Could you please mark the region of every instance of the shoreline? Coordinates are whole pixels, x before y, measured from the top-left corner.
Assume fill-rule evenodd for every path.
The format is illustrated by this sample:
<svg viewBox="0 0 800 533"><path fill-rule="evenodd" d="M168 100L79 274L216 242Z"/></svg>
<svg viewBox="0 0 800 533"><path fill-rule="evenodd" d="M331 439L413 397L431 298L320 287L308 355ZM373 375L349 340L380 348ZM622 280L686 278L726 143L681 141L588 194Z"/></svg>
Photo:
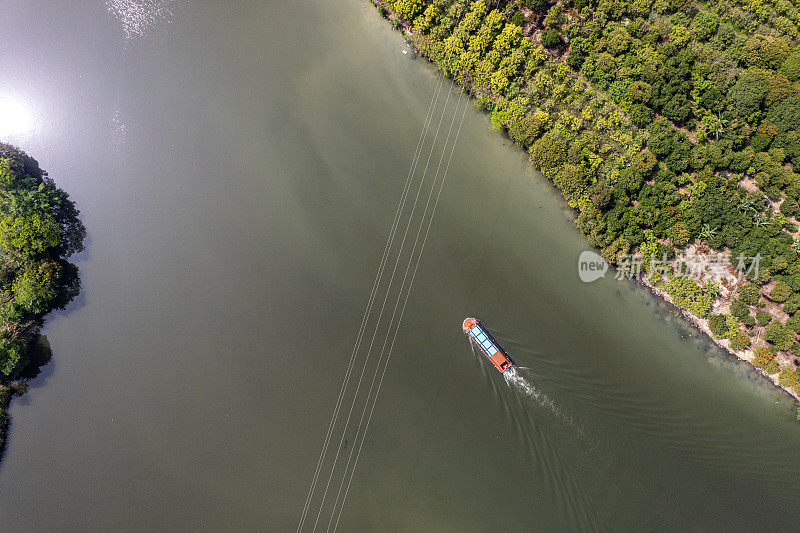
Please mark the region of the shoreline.
<svg viewBox="0 0 800 533"><path fill-rule="evenodd" d="M691 313L687 309L677 306L670 295L664 290L652 284L645 276L635 282L648 288L651 293L658 298L668 303L680 311L683 317L692 324L694 328L702 333L717 346L721 348L731 355L748 364L770 382L778 388L783 390L795 399L800 402L800 396L792 389L781 384L778 378L778 373L773 374L769 374L763 369L753 364L752 360L755 355L753 349L747 349L738 351L731 348L730 343L728 339L714 337L710 328L707 320Z"/></svg>
<svg viewBox="0 0 800 533"><path fill-rule="evenodd" d="M734 350L728 338L718 338L714 336L709 325L709 320L691 313L687 308L677 305L670 294L662 288L655 286L645 275L633 282L643 284L657 297L680 310L683 316L699 331L706 335L713 343L741 361L746 362L774 385L786 392L796 400L800 402L800 387L793 388L782 384L779 379L780 370L772 375L753 363L755 353L752 341L764 336L763 333L753 333L751 341L745 350ZM384 0L368 0L377 9L378 13L391 24L393 30L399 30L404 39L413 52L413 57L422 56L438 71L442 71L441 66L425 54L417 45L415 41L415 36L409 23L397 15ZM549 177L545 171L536 167L533 161L529 158L530 163L535 166L567 202L573 213L582 213L577 204L574 205L557 184ZM471 100L478 102L480 98L453 75L445 72L446 76L455 82ZM726 303L725 298L716 297L711 300L711 308L719 310L728 307L730 302ZM597 247L587 240L588 249L597 250ZM720 289L726 290L725 284L713 283ZM798 420L800 420L800 404L798 404ZM584 238L588 239L588 235L582 231ZM504 136L509 139L508 134L504 132ZM728 297L733 295L732 289ZM480 107L484 112L486 107Z"/></svg>
<svg viewBox="0 0 800 533"><path fill-rule="evenodd" d="M6 447L9 427L10 427L10 417L8 411L14 392L11 386L5 385L0 385L0 462L3 459Z"/></svg>

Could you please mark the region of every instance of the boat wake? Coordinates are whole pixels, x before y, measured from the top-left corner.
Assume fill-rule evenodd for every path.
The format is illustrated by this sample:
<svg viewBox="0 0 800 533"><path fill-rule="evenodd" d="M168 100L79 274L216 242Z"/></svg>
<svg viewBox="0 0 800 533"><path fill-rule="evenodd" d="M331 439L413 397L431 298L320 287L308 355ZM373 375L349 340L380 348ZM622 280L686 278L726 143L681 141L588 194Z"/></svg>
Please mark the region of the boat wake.
<svg viewBox="0 0 800 533"><path fill-rule="evenodd" d="M534 400L538 405L547 409L558 419L580 434L583 435L583 428L575 420L573 416L568 414L555 403L553 399L548 396L533 384L531 378L531 371L524 367L515 366L502 373L503 376L508 386L523 396Z"/></svg>
<svg viewBox="0 0 800 533"><path fill-rule="evenodd" d="M556 402L533 384L533 374L529 368L514 365L502 372L501 373L507 385L511 389L522 399L526 399L533 400L538 406L546 409L562 424L574 431L580 436L584 435L583 427L575 421L574 417L569 414L556 404ZM468 341L474 356L478 356L473 342Z"/></svg>

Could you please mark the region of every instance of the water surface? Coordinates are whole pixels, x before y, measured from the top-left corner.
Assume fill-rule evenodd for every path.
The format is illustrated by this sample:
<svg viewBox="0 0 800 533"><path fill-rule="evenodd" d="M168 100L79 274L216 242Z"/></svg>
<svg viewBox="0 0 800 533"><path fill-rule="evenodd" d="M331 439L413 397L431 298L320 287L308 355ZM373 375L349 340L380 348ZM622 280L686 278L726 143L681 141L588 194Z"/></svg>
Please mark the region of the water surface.
<svg viewBox="0 0 800 533"><path fill-rule="evenodd" d="M37 127L13 140L34 157L78 203L88 230L87 251L77 258L85 289L68 310L51 317L45 329L55 356L26 397L14 402L10 445L0 468L0 520L4 530L293 529L297 524L386 238L438 76L427 64L403 54L404 42L365 0L337 0L218 3L177 1L19 2L3 4L0 93L12 94L29 106ZM517 149L489 128L486 115L469 109L342 516L341 530L649 530L793 528L800 517L800 434L790 399L714 348L643 290L611 278L584 285L577 279L576 258L586 247L559 198ZM520 384L510 384L470 351L459 325L468 314L481 317L520 365ZM464 100L451 94L444 125Z"/></svg>

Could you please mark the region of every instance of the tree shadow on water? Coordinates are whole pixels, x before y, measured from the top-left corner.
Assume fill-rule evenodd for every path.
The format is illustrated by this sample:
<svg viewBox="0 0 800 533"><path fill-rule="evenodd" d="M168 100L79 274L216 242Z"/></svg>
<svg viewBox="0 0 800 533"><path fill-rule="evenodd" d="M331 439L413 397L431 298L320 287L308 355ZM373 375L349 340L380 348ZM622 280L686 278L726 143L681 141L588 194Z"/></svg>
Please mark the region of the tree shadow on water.
<svg viewBox="0 0 800 533"><path fill-rule="evenodd" d="M27 365L19 375L17 380L8 385L9 389L7 398L0 398L0 411L5 411L0 419L0 470L2 470L5 454L12 430L12 420L6 411L13 396L15 404L28 405L30 401L27 391L32 387L37 388L45 385L47 379L53 374L53 365L50 364L52 359L52 352L49 341L45 335L37 335L27 350L29 361Z"/></svg>
<svg viewBox="0 0 800 533"><path fill-rule="evenodd" d="M52 368L48 366L52 359L53 355L49 341L46 335L37 335L29 348L28 353L29 363L20 374L19 378L29 383L35 379L37 383L31 384L35 387L39 387L44 385L44 381L52 374Z"/></svg>
<svg viewBox="0 0 800 533"><path fill-rule="evenodd" d="M51 312L62 314L82 306L86 300L80 298L81 284L78 267L66 258L85 252L87 231L80 217L80 212L64 190L60 189L35 160L14 146L0 142L0 192L4 198L2 213L3 219L24 220L33 218L51 221L50 234L48 239L26 229L28 240L4 239L0 255L0 309L2 316L3 333L0 337L2 372L0 376L0 466L8 443L11 420L7 410L13 396L19 397L15 401L25 405L31 401L25 394L30 387L43 387L54 372L52 362L53 354L47 337L38 333Z"/></svg>

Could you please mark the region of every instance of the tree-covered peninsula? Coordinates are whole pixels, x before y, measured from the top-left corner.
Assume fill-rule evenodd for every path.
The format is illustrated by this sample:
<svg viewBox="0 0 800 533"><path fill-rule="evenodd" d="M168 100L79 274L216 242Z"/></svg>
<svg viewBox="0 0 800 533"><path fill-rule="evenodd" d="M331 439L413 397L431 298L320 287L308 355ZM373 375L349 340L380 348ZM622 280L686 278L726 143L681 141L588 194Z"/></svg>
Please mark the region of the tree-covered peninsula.
<svg viewBox="0 0 800 533"><path fill-rule="evenodd" d="M721 0L712 3L687 0L371 0L417 50L474 97L478 106L490 113L491 124L529 153L531 161L562 193L575 212L578 227L609 262L619 264L633 256L643 261L693 255L744 258L753 275L747 280L733 274L733 265L726 263L731 276L700 275L700 280L679 276L681 266L653 271L644 280L665 298L673 302L723 346L760 368L764 374L797 396L800 391L800 221L800 3L796 0Z"/></svg>
<svg viewBox="0 0 800 533"><path fill-rule="evenodd" d="M0 143L0 451L2 451L5 430L8 424L7 408L13 392L24 388L19 381L35 372L42 358L37 356L43 350L37 338L45 316L54 309L63 308L78 294L80 287L77 267L66 260L69 256L82 250L86 231L78 216L79 212L66 192L58 188L33 158L11 145Z"/></svg>

